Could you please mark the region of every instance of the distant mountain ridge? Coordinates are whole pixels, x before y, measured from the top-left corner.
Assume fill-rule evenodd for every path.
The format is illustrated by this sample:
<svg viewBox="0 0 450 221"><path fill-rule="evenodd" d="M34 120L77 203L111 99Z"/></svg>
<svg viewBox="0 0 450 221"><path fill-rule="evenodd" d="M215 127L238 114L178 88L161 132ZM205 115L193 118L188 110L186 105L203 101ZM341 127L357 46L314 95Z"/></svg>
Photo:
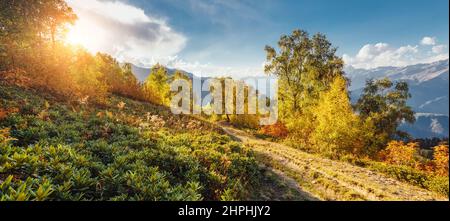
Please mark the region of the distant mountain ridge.
<svg viewBox="0 0 450 221"><path fill-rule="evenodd" d="M133 73L140 82L145 82L146 78L147 79L151 72L151 68L145 68L137 66L133 64L132 65L132 71ZM189 77L190 79L195 80L193 79L201 80L201 82L203 82L210 78L206 77L201 77L201 78L191 73L182 70L170 68L166 68L168 72L169 76L175 74L176 71L178 71ZM201 93L202 95L201 96L202 98L206 97L209 93L205 91L206 92L202 91ZM197 100L197 105L201 105L202 100L198 99Z"/></svg>
<svg viewBox="0 0 450 221"><path fill-rule="evenodd" d="M132 71L133 73L140 82L144 82L150 74L151 70L151 68L145 68L137 66L132 64ZM169 75L173 75L176 71L179 71L186 75L190 78L194 77L195 75L191 73L182 70L167 68Z"/></svg>
<svg viewBox="0 0 450 221"><path fill-rule="evenodd" d="M356 102L360 95L367 79L378 79L386 77L394 81L406 81L409 85L412 98L408 101L408 105L410 105L416 113L417 122L413 125L402 125L402 129L404 129L414 136L419 138L428 137L449 137L449 131L448 126L449 122L449 59L427 64L419 64L403 67L382 67L371 69L356 69L348 66L345 70L347 76L351 81L351 93L352 101Z"/></svg>

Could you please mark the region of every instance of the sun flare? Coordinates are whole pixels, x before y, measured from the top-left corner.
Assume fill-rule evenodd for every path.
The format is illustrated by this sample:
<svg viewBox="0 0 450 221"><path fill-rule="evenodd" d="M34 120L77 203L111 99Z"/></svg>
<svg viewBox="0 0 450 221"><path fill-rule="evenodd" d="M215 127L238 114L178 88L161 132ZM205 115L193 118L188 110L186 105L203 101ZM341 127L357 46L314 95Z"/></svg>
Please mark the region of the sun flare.
<svg viewBox="0 0 450 221"><path fill-rule="evenodd" d="M89 51L95 53L100 50L100 45L102 45L103 33L102 29L97 26L94 21L89 21L79 20L74 25L69 27L67 34L65 39L66 43L76 46L80 46L85 48Z"/></svg>
<svg viewBox="0 0 450 221"><path fill-rule="evenodd" d="M70 44L76 45L81 44L85 41L83 38L83 37L79 30L76 29L75 26L71 26L73 27L70 27L66 37L66 42Z"/></svg>

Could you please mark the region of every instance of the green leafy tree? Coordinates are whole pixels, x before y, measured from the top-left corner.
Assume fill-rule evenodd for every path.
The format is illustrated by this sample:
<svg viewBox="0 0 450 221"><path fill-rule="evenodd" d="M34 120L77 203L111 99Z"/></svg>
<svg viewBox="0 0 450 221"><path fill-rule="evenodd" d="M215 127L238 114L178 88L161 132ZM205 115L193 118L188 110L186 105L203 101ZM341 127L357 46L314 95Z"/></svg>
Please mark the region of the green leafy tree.
<svg viewBox="0 0 450 221"><path fill-rule="evenodd" d="M407 105L407 101L411 96L409 92L409 88L407 82L398 82L394 84L390 79L386 78L385 79L375 80L368 80L364 89L363 93L355 106L355 108L363 120L372 122L375 128L376 139L372 141L372 146L380 148L385 147L389 140L408 137L407 133L398 130L398 126L403 122L414 123L415 121L414 113L411 107Z"/></svg>

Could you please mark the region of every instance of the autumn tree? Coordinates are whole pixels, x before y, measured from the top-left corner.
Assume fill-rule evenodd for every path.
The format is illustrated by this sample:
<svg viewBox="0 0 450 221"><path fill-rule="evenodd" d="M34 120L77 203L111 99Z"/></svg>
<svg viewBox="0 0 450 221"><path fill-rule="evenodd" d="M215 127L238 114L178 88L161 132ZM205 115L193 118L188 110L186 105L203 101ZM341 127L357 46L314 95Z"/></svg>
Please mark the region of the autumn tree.
<svg viewBox="0 0 450 221"><path fill-rule="evenodd" d="M108 87L108 92L119 95L139 100L145 100L141 87L139 80L135 76L132 71L132 66L128 62L122 65L111 56L106 54L99 53L95 56L96 58L98 67L103 77L102 81L106 83Z"/></svg>
<svg viewBox="0 0 450 221"><path fill-rule="evenodd" d="M363 126L358 116L353 111L350 101L347 89L347 82L342 76L337 76L331 85L329 90L322 92L319 103L314 109L314 113L316 120L316 126L312 138L320 152L326 152L334 155L344 153L359 153L365 145L364 141Z"/></svg>
<svg viewBox="0 0 450 221"><path fill-rule="evenodd" d="M126 63L121 67L122 71L121 78L119 81L119 88L117 92L120 95L130 97L139 100L145 100L145 96L142 89L142 85L136 77L132 70L132 66L130 63Z"/></svg>
<svg viewBox="0 0 450 221"><path fill-rule="evenodd" d="M101 53L99 53L94 57L96 57L97 63L99 70L103 75L104 80L107 84L109 87L109 91L113 93L120 93L121 89L122 80L124 79L123 72L123 71L119 63L114 58L109 55Z"/></svg>
<svg viewBox="0 0 450 221"><path fill-rule="evenodd" d="M417 158L418 154L419 146L416 142L405 143L402 141L391 141L384 150L380 152L380 156L382 160L388 163L396 165L400 165L409 166L415 168L418 166L419 162Z"/></svg>
<svg viewBox="0 0 450 221"><path fill-rule="evenodd" d="M151 68L151 72L144 84L145 92L151 101L157 104L162 104L160 105L168 104L170 98L169 75L167 70L163 65L157 64Z"/></svg>
<svg viewBox="0 0 450 221"><path fill-rule="evenodd" d="M73 24L76 19L76 16L64 0L12 0L8 1L0 1L0 69L21 67L30 63L30 58L36 58L36 54L46 49L47 45L50 45L52 49L55 49L56 41L62 37L68 24ZM37 62L33 62L35 65Z"/></svg>
<svg viewBox="0 0 450 221"><path fill-rule="evenodd" d="M355 109L363 120L372 122L375 128L376 139L372 141L372 145L376 147L381 148L385 146L389 140L408 137L408 134L397 129L402 122L414 123L415 121L414 113L411 107L407 105L407 101L411 96L409 92L409 88L407 82L400 82L394 83L387 78L383 79L377 80L368 80L364 89L363 93L355 106Z"/></svg>
<svg viewBox="0 0 450 221"><path fill-rule="evenodd" d="M257 91L251 86L247 84L243 81L228 79L227 83L227 87L223 88L226 90L227 96L224 97L225 106L225 110L227 115L227 119L234 125L240 127L255 129L259 128L260 118L260 111L257 106L259 101L257 95ZM232 102L228 101L232 100Z"/></svg>
<svg viewBox="0 0 450 221"><path fill-rule="evenodd" d="M67 24L73 24L77 17L74 13L71 7L68 6L65 0L42 0L41 2L43 10L41 12L41 16L44 18L41 23L43 30L47 30L43 34L49 36L54 49L57 40L63 38L67 30Z"/></svg>
<svg viewBox="0 0 450 221"><path fill-rule="evenodd" d="M278 42L278 50L270 46L266 46L267 58L267 63L265 67L266 74L277 76L278 80L279 115L281 120L285 123L289 130L291 135L300 142L304 142L307 146L316 124L313 110L319 101L320 94L328 89L336 77L343 76L343 60L336 55L336 50L323 34L318 33L311 37L306 31L300 30L296 30L289 36L283 35Z"/></svg>
<svg viewBox="0 0 450 221"><path fill-rule="evenodd" d="M84 99L98 103L104 103L106 99L108 92L108 88L107 84L103 81L104 75L100 70L95 57L88 52L81 49L75 53L75 59L74 63L70 67L70 72L75 78L75 82L78 87L79 97Z"/></svg>
<svg viewBox="0 0 450 221"><path fill-rule="evenodd" d="M440 145L433 148L434 152L433 157L433 162L435 169L435 173L440 176L449 176L449 146L447 145Z"/></svg>
<svg viewBox="0 0 450 221"><path fill-rule="evenodd" d="M279 51L270 46L266 46L267 60L265 71L268 74L272 74L278 77L280 90L280 105L283 107L282 116L288 116L298 112L302 112L303 108L308 107L311 103L315 103L314 99L318 98L320 92L327 89L336 76L342 76L343 61L339 57L335 55L337 49L332 46L325 36L319 33L315 35L311 38L307 32L302 30L296 30L289 36L283 35L278 42Z"/></svg>

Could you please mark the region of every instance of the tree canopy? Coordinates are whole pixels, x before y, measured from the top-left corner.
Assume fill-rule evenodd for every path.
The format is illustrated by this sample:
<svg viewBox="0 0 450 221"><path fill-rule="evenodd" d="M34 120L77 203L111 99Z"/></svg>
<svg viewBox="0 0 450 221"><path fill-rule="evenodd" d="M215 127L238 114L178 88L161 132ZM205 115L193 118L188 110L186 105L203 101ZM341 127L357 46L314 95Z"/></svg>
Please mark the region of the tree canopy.
<svg viewBox="0 0 450 221"><path fill-rule="evenodd" d="M381 144L384 146L390 139L407 138L408 134L397 129L402 122L415 123L415 118L414 113L411 107L407 105L407 101L411 96L409 92L409 88L407 82L400 82L394 83L387 78L376 80L368 80L364 89L363 93L355 106L356 111L358 112L362 119L372 121L381 140Z"/></svg>

